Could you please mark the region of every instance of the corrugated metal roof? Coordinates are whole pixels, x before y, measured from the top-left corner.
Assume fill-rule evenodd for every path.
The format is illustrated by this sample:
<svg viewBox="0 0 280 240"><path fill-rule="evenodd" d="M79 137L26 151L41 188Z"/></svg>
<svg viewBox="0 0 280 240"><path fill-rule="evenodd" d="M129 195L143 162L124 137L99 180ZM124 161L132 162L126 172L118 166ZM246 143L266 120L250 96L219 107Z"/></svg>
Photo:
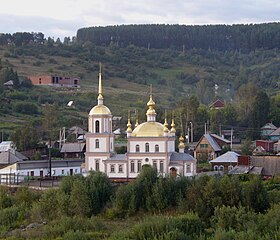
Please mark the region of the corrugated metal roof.
<svg viewBox="0 0 280 240"><path fill-rule="evenodd" d="M18 169L18 170L29 169L48 168L49 168L49 160L37 160L33 161L25 161L19 162L17 163ZM52 168L69 167L74 167L81 166L82 163L84 163L84 160L52 160L51 162Z"/></svg>
<svg viewBox="0 0 280 240"><path fill-rule="evenodd" d="M279 136L280 134L280 128L277 128L276 130L272 132L269 136Z"/></svg>
<svg viewBox="0 0 280 240"><path fill-rule="evenodd" d="M10 149L15 148L13 146L13 142L11 141L4 141L0 143L0 152L4 152L9 150Z"/></svg>
<svg viewBox="0 0 280 240"><path fill-rule="evenodd" d="M218 135L214 134L210 134L211 136L220 140L226 143L232 143L230 141Z"/></svg>
<svg viewBox="0 0 280 240"><path fill-rule="evenodd" d="M220 147L213 138L210 134L204 134L205 137L214 150L215 151L221 151L221 148Z"/></svg>
<svg viewBox="0 0 280 240"><path fill-rule="evenodd" d="M170 161L195 161L196 159L189 154L185 153L181 153L173 152L170 157Z"/></svg>
<svg viewBox="0 0 280 240"><path fill-rule="evenodd" d="M232 151L229 151L224 154L210 161L210 163L220 163L224 162L223 163L227 162L228 163L237 163L238 161L238 156L241 156L237 153Z"/></svg>
<svg viewBox="0 0 280 240"><path fill-rule="evenodd" d="M272 129L276 130L277 128L274 124L270 123L266 123L263 127L261 127L262 130L269 129L274 130Z"/></svg>
<svg viewBox="0 0 280 240"><path fill-rule="evenodd" d="M12 149L8 150L10 151L1 152L0 155L0 164L13 164L13 163L25 160L29 159L28 158L22 154Z"/></svg>
<svg viewBox="0 0 280 240"><path fill-rule="evenodd" d="M85 143L67 143L63 144L63 145L60 152L63 153L69 153L73 152L75 153L79 152L83 152L85 145Z"/></svg>

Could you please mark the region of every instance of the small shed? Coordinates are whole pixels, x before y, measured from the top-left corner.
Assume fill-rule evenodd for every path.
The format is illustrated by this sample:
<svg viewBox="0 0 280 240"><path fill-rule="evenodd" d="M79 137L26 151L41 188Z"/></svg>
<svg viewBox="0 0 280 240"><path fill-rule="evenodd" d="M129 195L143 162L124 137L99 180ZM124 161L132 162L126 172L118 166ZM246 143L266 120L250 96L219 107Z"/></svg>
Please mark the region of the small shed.
<svg viewBox="0 0 280 240"><path fill-rule="evenodd" d="M82 159L84 158L85 148L86 144L81 142L77 142L79 143L64 143L62 147L60 152L62 153L64 159L70 159L68 158L75 159Z"/></svg>

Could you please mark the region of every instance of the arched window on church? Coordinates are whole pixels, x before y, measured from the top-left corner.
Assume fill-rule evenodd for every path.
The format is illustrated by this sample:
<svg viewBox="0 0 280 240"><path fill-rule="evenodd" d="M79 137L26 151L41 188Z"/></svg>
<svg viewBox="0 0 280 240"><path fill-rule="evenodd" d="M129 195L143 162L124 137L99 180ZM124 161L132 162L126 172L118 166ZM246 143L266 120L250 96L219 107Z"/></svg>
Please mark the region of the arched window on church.
<svg viewBox="0 0 280 240"><path fill-rule="evenodd" d="M99 148L99 139L96 139L95 142L95 148Z"/></svg>
<svg viewBox="0 0 280 240"><path fill-rule="evenodd" d="M95 133L99 133L100 131L100 124L99 120L96 120L95 123Z"/></svg>
<svg viewBox="0 0 280 240"><path fill-rule="evenodd" d="M155 145L155 152L159 152L159 145Z"/></svg>
<svg viewBox="0 0 280 240"><path fill-rule="evenodd" d="M136 152L140 152L140 147L137 143L135 150Z"/></svg>
<svg viewBox="0 0 280 240"><path fill-rule="evenodd" d="M95 163L95 170L98 171L99 171L99 160L96 160Z"/></svg>
<svg viewBox="0 0 280 240"><path fill-rule="evenodd" d="M149 143L146 143L145 146L145 152L149 152Z"/></svg>

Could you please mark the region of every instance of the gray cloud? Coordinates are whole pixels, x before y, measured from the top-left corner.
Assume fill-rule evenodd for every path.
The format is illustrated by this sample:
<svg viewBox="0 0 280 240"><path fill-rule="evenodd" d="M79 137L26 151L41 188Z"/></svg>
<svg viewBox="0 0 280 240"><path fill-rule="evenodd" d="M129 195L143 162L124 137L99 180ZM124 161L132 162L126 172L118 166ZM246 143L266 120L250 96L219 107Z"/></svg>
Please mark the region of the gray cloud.
<svg viewBox="0 0 280 240"><path fill-rule="evenodd" d="M78 17L73 17L70 21L53 19L45 16L46 17L32 16L19 16L4 14L0 14L0 32L31 31L41 31L48 36L71 36L75 35L78 28L92 26L104 26L109 25L132 24L155 23L186 24L217 24L254 23L280 21L280 1L276 0L194 0L152 0L138 0L140 1L126 0L119 1L113 0L109 0L103 1L99 0L95 0L87 4L86 2L80 1L83 6L83 10L79 9L81 13ZM71 0L73 4L78 2Z"/></svg>

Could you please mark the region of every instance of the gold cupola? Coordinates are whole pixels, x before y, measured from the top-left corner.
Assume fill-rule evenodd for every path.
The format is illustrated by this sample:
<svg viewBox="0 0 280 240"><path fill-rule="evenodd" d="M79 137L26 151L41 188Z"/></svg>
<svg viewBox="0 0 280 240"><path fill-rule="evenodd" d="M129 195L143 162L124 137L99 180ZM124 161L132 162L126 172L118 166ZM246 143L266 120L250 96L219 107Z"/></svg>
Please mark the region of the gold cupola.
<svg viewBox="0 0 280 240"><path fill-rule="evenodd" d="M130 136L132 132L131 124L130 119L130 112L128 112L128 118L127 127L126 134L127 132L127 137L131 137Z"/></svg>
<svg viewBox="0 0 280 240"><path fill-rule="evenodd" d="M184 141L184 139L181 132L181 135L179 139L179 146L178 144L179 151L180 153L184 153L185 146Z"/></svg>
<svg viewBox="0 0 280 240"><path fill-rule="evenodd" d="M164 127L163 132L164 130L164 136L168 136L169 129L168 128L167 115L165 110L165 118Z"/></svg>
<svg viewBox="0 0 280 240"><path fill-rule="evenodd" d="M147 104L148 108L149 107L146 113L147 118L147 122L155 122L156 120L156 113L154 108L155 104L154 100L153 102L152 91L152 86L151 84L150 94L150 98Z"/></svg>
<svg viewBox="0 0 280 240"><path fill-rule="evenodd" d="M101 62L100 64L99 79L98 94L97 101L98 99L98 104L91 109L89 115L111 115L111 112L108 107L106 107L103 103L104 98L102 94L102 73Z"/></svg>
<svg viewBox="0 0 280 240"><path fill-rule="evenodd" d="M139 124L138 119L138 110L136 110L135 113L136 117L134 118L136 118L135 123L135 128L138 127Z"/></svg>
<svg viewBox="0 0 280 240"><path fill-rule="evenodd" d="M171 129L170 131L173 137L174 136L175 136L176 131L175 127L174 116L174 112L172 115Z"/></svg>

